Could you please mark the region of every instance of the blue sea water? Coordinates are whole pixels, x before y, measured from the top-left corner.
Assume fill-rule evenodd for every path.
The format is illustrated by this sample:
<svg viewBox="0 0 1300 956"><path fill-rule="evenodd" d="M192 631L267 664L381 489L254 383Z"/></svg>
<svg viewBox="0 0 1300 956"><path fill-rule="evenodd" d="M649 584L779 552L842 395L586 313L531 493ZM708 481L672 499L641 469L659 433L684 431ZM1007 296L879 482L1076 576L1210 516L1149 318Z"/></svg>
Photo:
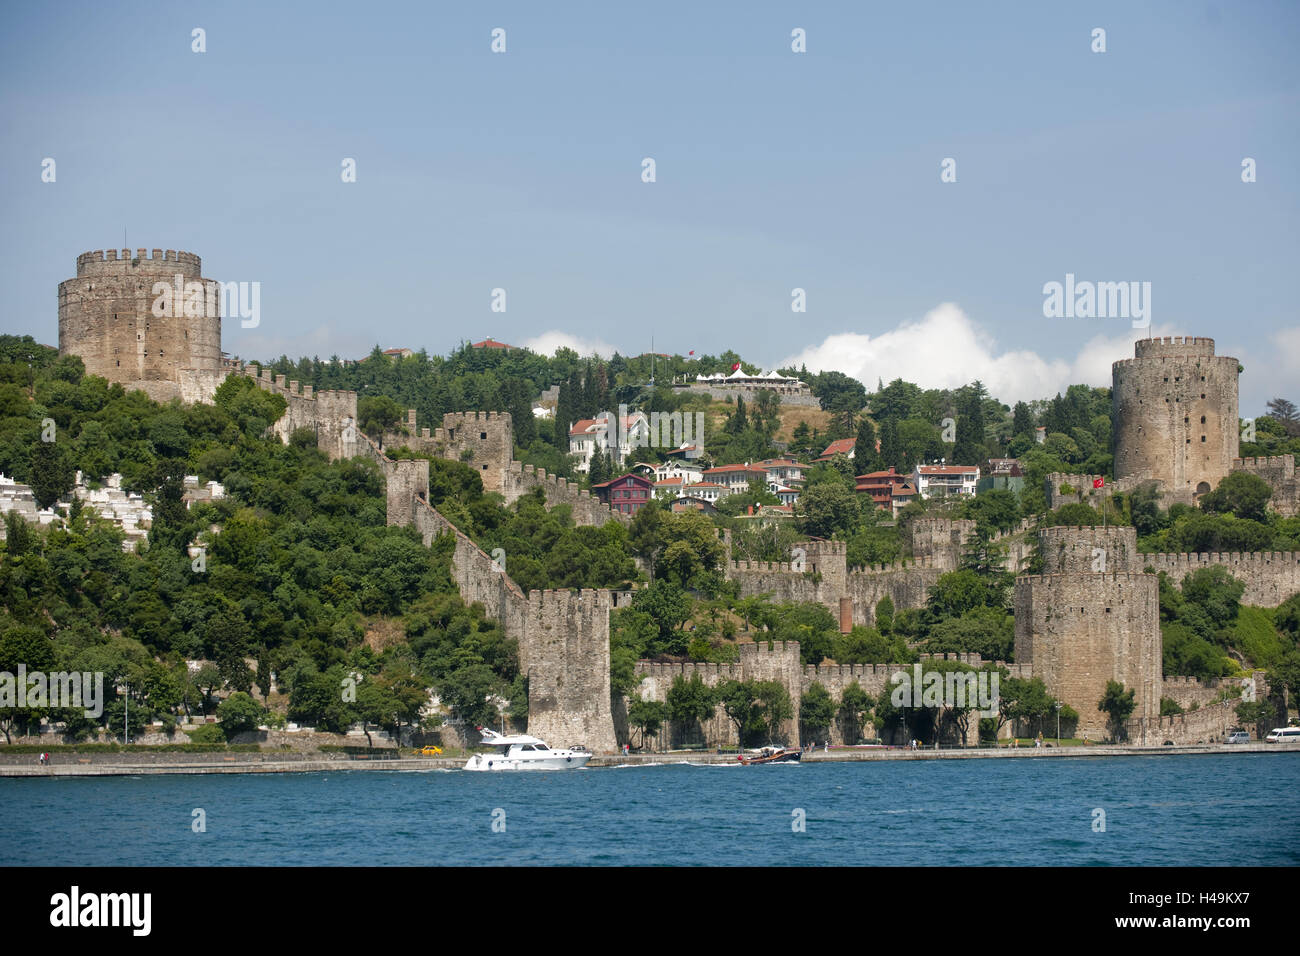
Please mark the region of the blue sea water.
<svg viewBox="0 0 1300 956"><path fill-rule="evenodd" d="M1295 865L1300 863L1300 755L1239 754L1222 756L862 762L749 767L672 764L532 774L489 774L446 771L0 779L0 864L9 865L912 865ZM204 810L206 832L193 832L194 809Z"/></svg>

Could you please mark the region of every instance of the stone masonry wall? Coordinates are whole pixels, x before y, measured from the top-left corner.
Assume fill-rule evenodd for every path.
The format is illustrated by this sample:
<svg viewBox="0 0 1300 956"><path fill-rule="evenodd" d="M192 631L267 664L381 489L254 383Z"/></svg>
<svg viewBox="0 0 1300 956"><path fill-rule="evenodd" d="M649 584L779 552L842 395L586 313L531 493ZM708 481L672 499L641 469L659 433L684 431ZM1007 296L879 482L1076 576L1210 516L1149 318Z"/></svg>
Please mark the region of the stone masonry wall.
<svg viewBox="0 0 1300 956"><path fill-rule="evenodd" d="M1294 517L1300 514L1300 479L1296 472L1294 454L1281 456L1233 459L1232 471L1243 471L1254 474L1265 480L1273 488L1273 495L1269 503L1271 509L1286 517Z"/></svg>
<svg viewBox="0 0 1300 956"><path fill-rule="evenodd" d="M158 249L130 251L130 249L88 252L78 256L76 277L61 283L58 288L59 353L81 356L88 374L101 376L128 389L141 389L158 402L183 397L182 393L197 394L221 369L220 285L201 276L201 259L192 253ZM172 299L170 315L154 315L155 284L164 283L173 290L177 276L201 294L194 304L199 315L185 315L186 298ZM200 397L209 401L210 391Z"/></svg>
<svg viewBox="0 0 1300 956"><path fill-rule="evenodd" d="M348 458L365 453L364 438L357 427L357 393L338 389L315 391L311 385L300 386L297 380L288 381L284 375L272 375L269 370L250 365L241 369L241 374L253 379L261 389L284 397L287 403L286 412L271 428L286 445L295 430L306 428L314 430L317 435L318 448L332 459Z"/></svg>
<svg viewBox="0 0 1300 956"><path fill-rule="evenodd" d="M426 546L443 533L455 535L451 574L466 604L481 603L486 614L499 622L505 634L517 641L520 669L529 679L529 732L558 747L580 743L602 753L617 750L610 691L609 611L620 599L608 591L542 591L525 595L504 569L427 503L428 463L426 459L389 460L372 440L363 436L363 449L378 463L386 479L389 525L415 526Z"/></svg>
<svg viewBox="0 0 1300 956"><path fill-rule="evenodd" d="M1215 355L1214 339L1195 337L1166 337L1135 341L1135 358L1117 361L1112 366L1113 387L1114 471L1118 478L1139 474L1156 480L1169 495L1187 502L1216 486L1230 471L1239 449L1238 382L1240 365L1236 358Z"/></svg>
<svg viewBox="0 0 1300 956"><path fill-rule="evenodd" d="M1015 660L1032 664L1034 675L1042 678L1049 692L1074 708L1080 715L1078 733L1097 739L1107 736L1106 717L1097 709L1108 680L1116 680L1135 692L1136 718L1150 721L1158 717L1162 675L1162 646L1159 625L1158 581L1155 575L1120 571L1103 573L1073 573L1018 577L1015 586Z"/></svg>
<svg viewBox="0 0 1300 956"><path fill-rule="evenodd" d="M1171 582L1181 587L1184 577L1198 569L1215 566L1223 566L1245 586L1242 603L1264 607L1276 607L1300 591L1300 552L1259 552L1255 553L1202 553L1148 554L1139 556L1143 565L1169 574Z"/></svg>
<svg viewBox="0 0 1300 956"><path fill-rule="evenodd" d="M401 428L383 433L380 448L408 447L415 451L462 462L479 471L485 491L502 495L507 506L538 487L543 490L548 508L563 504L569 506L575 523L580 526L600 526L612 518L625 523L631 522L630 516L615 512L588 491L565 478L547 474L545 470L513 460L513 432L511 416L506 412L452 413L444 415L442 428L416 428L416 410L410 409Z"/></svg>

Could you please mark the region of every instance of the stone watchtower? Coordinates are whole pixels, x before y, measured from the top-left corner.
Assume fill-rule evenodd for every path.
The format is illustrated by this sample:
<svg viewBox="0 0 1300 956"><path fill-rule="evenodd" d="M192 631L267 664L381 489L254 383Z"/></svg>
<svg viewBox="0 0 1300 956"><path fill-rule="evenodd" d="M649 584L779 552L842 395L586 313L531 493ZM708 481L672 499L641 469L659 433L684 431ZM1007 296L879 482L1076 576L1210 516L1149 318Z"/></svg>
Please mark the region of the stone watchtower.
<svg viewBox="0 0 1300 956"><path fill-rule="evenodd" d="M1015 661L1032 665L1033 676L1042 678L1050 694L1073 707L1081 715L1077 733L1097 740L1107 734L1106 718L1097 706L1110 679L1135 692L1135 709L1130 720L1141 721L1144 728L1158 725L1162 677L1162 643L1159 625L1159 592L1157 575L1144 573L1136 544L1136 531L1132 527L1104 528L1053 527L1040 530L1039 539L1045 574L1016 578L1014 595Z"/></svg>
<svg viewBox="0 0 1300 956"><path fill-rule="evenodd" d="M1170 337L1137 340L1134 358L1113 363L1114 470L1116 478L1153 478L1171 499L1189 502L1212 489L1230 470L1239 450L1238 391L1239 362L1235 357L1216 356L1213 338Z"/></svg>
<svg viewBox="0 0 1300 956"><path fill-rule="evenodd" d="M132 253L129 249L88 252L78 256L76 277L58 285L59 353L81 356L88 374L100 376L131 389L140 389L159 402L179 397L191 401L205 398L222 376L220 311L222 290L216 281L201 278L201 259L193 253L154 249L148 258L144 248ZM160 283L170 289L163 300Z"/></svg>

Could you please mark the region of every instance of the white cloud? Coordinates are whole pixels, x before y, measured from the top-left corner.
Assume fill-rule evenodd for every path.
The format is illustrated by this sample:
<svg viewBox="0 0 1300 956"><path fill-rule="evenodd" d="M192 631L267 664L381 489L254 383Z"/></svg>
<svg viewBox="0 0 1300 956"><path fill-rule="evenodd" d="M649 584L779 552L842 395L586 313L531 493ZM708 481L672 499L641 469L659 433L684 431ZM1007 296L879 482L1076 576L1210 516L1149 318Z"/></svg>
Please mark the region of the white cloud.
<svg viewBox="0 0 1300 956"><path fill-rule="evenodd" d="M1277 349L1276 358L1281 370L1300 374L1300 326L1280 330L1272 335L1272 339Z"/></svg>
<svg viewBox="0 0 1300 956"><path fill-rule="evenodd" d="M535 337L523 340L522 345L535 352L546 355L553 355L558 348L563 347L576 351L580 356L585 357L595 354L603 358L610 358L616 350L615 347L601 340L585 339L557 330L549 330Z"/></svg>
<svg viewBox="0 0 1300 956"><path fill-rule="evenodd" d="M1073 359L1046 359L1029 349L998 351L995 341L954 303L943 303L915 322L905 322L894 329L875 336L857 333L834 334L779 363L781 368L807 366L811 372L837 370L861 380L869 390L875 390L878 379L888 383L898 377L926 388L954 388L979 379L991 395L1007 403L1051 397L1071 384L1110 385L1112 363L1118 359L1133 356L1133 341L1139 337L1177 334L1172 327L1136 331L1126 327L1113 336L1099 334L1088 341Z"/></svg>

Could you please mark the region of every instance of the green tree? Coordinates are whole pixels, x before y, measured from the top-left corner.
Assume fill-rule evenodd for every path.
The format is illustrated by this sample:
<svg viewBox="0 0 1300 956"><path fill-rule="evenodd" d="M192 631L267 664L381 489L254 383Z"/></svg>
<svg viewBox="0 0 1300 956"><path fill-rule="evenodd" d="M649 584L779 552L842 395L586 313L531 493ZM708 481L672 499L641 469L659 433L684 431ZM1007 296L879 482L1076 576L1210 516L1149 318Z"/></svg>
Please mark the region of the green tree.
<svg viewBox="0 0 1300 956"><path fill-rule="evenodd" d="M785 722L796 716L789 692L781 681L771 681L759 681L754 683L754 694L759 704L761 718L767 732L769 743L784 738L783 729Z"/></svg>
<svg viewBox="0 0 1300 956"><path fill-rule="evenodd" d="M699 673L695 672L687 679L681 675L676 675L666 697L668 716L680 732L690 730L689 734L683 732L683 736L695 736L701 723L713 715L717 700L713 689L704 683Z"/></svg>
<svg viewBox="0 0 1300 956"><path fill-rule="evenodd" d="M1125 736L1125 725L1135 708L1135 690L1125 690L1122 683L1108 679L1105 691L1097 706L1100 711L1107 715L1113 738L1119 740Z"/></svg>
<svg viewBox="0 0 1300 956"><path fill-rule="evenodd" d="M836 713L836 707L832 697L822 684L814 682L804 692L801 697L799 717L802 730L801 739L818 739L829 729Z"/></svg>
<svg viewBox="0 0 1300 956"><path fill-rule="evenodd" d="M716 689L717 698L729 720L737 727L739 745L743 749L748 739L755 731L764 728L761 716L761 706L757 700L754 682L729 679L720 683Z"/></svg>
<svg viewBox="0 0 1300 956"><path fill-rule="evenodd" d="M36 443L31 454L31 465L28 479L38 508L51 508L59 498L71 492L75 479L76 465L70 454L64 441L42 441Z"/></svg>
<svg viewBox="0 0 1300 956"><path fill-rule="evenodd" d="M843 738L846 743L857 743L876 703L873 697L861 688L857 681L853 681L842 691L838 714L841 724Z"/></svg>
<svg viewBox="0 0 1300 956"><path fill-rule="evenodd" d="M662 724L669 716L669 706L663 702L642 700L638 694L632 698L628 708L628 718L629 726L639 731L640 737L639 749L645 747L647 737L657 736Z"/></svg>
<svg viewBox="0 0 1300 956"><path fill-rule="evenodd" d="M255 730L264 716L264 709L249 694L242 692L235 692L221 702L217 709L217 715L222 730L228 740L240 733Z"/></svg>

